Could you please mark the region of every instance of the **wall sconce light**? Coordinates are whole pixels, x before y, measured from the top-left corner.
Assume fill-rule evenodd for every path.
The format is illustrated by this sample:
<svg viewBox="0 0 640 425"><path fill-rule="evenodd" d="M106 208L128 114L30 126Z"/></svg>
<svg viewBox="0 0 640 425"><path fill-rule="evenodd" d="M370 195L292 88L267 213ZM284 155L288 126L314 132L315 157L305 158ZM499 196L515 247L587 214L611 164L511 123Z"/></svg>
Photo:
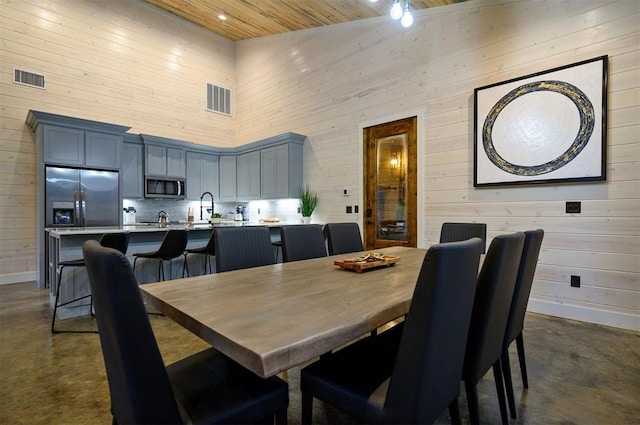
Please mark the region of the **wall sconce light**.
<svg viewBox="0 0 640 425"><path fill-rule="evenodd" d="M400 160L397 154L397 153L394 152L392 155L390 162L391 167L392 169L396 169L398 168L400 164Z"/></svg>

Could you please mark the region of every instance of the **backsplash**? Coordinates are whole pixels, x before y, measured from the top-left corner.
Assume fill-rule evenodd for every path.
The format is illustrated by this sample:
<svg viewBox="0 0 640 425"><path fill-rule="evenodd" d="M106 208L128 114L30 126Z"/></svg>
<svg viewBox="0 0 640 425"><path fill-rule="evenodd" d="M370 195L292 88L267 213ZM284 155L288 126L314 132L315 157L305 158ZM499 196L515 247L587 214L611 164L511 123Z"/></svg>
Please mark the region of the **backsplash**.
<svg viewBox="0 0 640 425"><path fill-rule="evenodd" d="M297 213L299 204L298 199L280 199L278 200L264 200L234 203L226 202L214 202L214 212L221 214L224 219L229 218L233 219L237 205L245 205L248 212L249 221L257 222L261 219L274 218L279 218L282 223L296 223L301 222L301 214ZM123 199L122 208L133 207L136 211L135 222L154 222L158 220L158 212L165 211L168 215L170 221L186 221L189 207L195 209L195 220L200 220L200 201L194 201L163 199ZM207 208L211 208L211 201L204 200L202 216L205 220L209 215Z"/></svg>

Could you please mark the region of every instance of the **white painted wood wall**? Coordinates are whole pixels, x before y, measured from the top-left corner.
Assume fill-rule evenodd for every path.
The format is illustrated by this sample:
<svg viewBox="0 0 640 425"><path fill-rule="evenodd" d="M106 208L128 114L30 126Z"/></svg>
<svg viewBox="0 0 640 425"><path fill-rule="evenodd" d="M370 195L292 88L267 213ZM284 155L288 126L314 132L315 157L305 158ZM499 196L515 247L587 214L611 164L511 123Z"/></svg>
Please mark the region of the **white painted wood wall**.
<svg viewBox="0 0 640 425"><path fill-rule="evenodd" d="M364 126L417 114L419 119L419 191L421 246L436 243L442 221L486 221L489 235L542 227L546 233L530 303L530 310L594 322L640 330L640 47L640 3L633 0L510 1L479 0L417 12L414 26L406 31L386 17L233 43L138 2L48 1L44 9L37 0L0 1L1 45L0 208L0 281L28 275L34 271L34 144L23 123L28 108L131 126L133 131L221 146L242 144L291 130L310 136L305 149L305 180L321 193L321 202L315 218L319 221L361 221L361 215L344 214L345 206L361 203L361 133ZM473 189L473 88L599 56L609 54L609 117L607 182L601 183L482 189ZM204 112L204 83L213 82L234 89L234 118ZM14 66L46 74L47 91L12 86L11 73ZM564 214L566 200L582 200L582 215ZM581 275L582 288L570 288L569 275ZM341 195L345 187L351 196Z"/></svg>

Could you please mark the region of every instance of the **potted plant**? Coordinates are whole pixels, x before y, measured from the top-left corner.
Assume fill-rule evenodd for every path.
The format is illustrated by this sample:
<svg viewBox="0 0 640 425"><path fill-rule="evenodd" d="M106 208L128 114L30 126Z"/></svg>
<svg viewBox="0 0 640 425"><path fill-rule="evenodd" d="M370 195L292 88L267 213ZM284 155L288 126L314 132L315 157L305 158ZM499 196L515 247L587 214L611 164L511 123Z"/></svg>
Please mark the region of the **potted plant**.
<svg viewBox="0 0 640 425"><path fill-rule="evenodd" d="M300 187L298 190L298 196L300 200L300 206L304 224L305 223L309 223L312 214L318 202L318 197L317 193L311 190L308 184L304 188Z"/></svg>

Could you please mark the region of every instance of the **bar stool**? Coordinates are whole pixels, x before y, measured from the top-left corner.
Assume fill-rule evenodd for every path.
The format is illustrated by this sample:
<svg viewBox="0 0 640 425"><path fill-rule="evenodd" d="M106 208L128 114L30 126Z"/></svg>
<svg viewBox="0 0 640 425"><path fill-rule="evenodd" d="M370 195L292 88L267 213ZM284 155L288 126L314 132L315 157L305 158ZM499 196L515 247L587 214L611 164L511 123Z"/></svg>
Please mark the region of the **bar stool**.
<svg viewBox="0 0 640 425"><path fill-rule="evenodd" d="M60 330L55 328L57 308L79 301L86 298L90 298L90 313L93 317L93 304L92 295L90 294L59 304L59 297L62 275L62 273L65 267L87 267L84 258L64 261L57 263L60 267L58 278L51 329L51 333L97 333L97 330ZM129 233L108 233L101 236L99 243L104 247L116 249L124 255L128 249Z"/></svg>
<svg viewBox="0 0 640 425"><path fill-rule="evenodd" d="M208 242L205 246L197 248L190 249L186 249L183 254L184 256L183 275L184 277L185 270L188 278L190 275L188 268L187 259L187 254L201 254L205 255L205 264L204 271L207 275L207 263L209 266L209 273L212 273L211 256L215 256L215 252L214 235L215 229L211 235Z"/></svg>
<svg viewBox="0 0 640 425"><path fill-rule="evenodd" d="M276 256L275 260L277 264L279 257L279 256L282 246L282 241L280 240L275 240L277 241L272 241L272 246L276 248Z"/></svg>
<svg viewBox="0 0 640 425"><path fill-rule="evenodd" d="M172 230L168 230L158 250L156 251L140 253L134 253L134 262L133 269L135 272L136 263L139 258L157 259L159 261L158 272L158 281L164 281L164 269L163 265L165 260L170 261L173 259L183 255L186 247L188 238L186 230L180 229L176 229ZM183 265L183 278L185 269Z"/></svg>

